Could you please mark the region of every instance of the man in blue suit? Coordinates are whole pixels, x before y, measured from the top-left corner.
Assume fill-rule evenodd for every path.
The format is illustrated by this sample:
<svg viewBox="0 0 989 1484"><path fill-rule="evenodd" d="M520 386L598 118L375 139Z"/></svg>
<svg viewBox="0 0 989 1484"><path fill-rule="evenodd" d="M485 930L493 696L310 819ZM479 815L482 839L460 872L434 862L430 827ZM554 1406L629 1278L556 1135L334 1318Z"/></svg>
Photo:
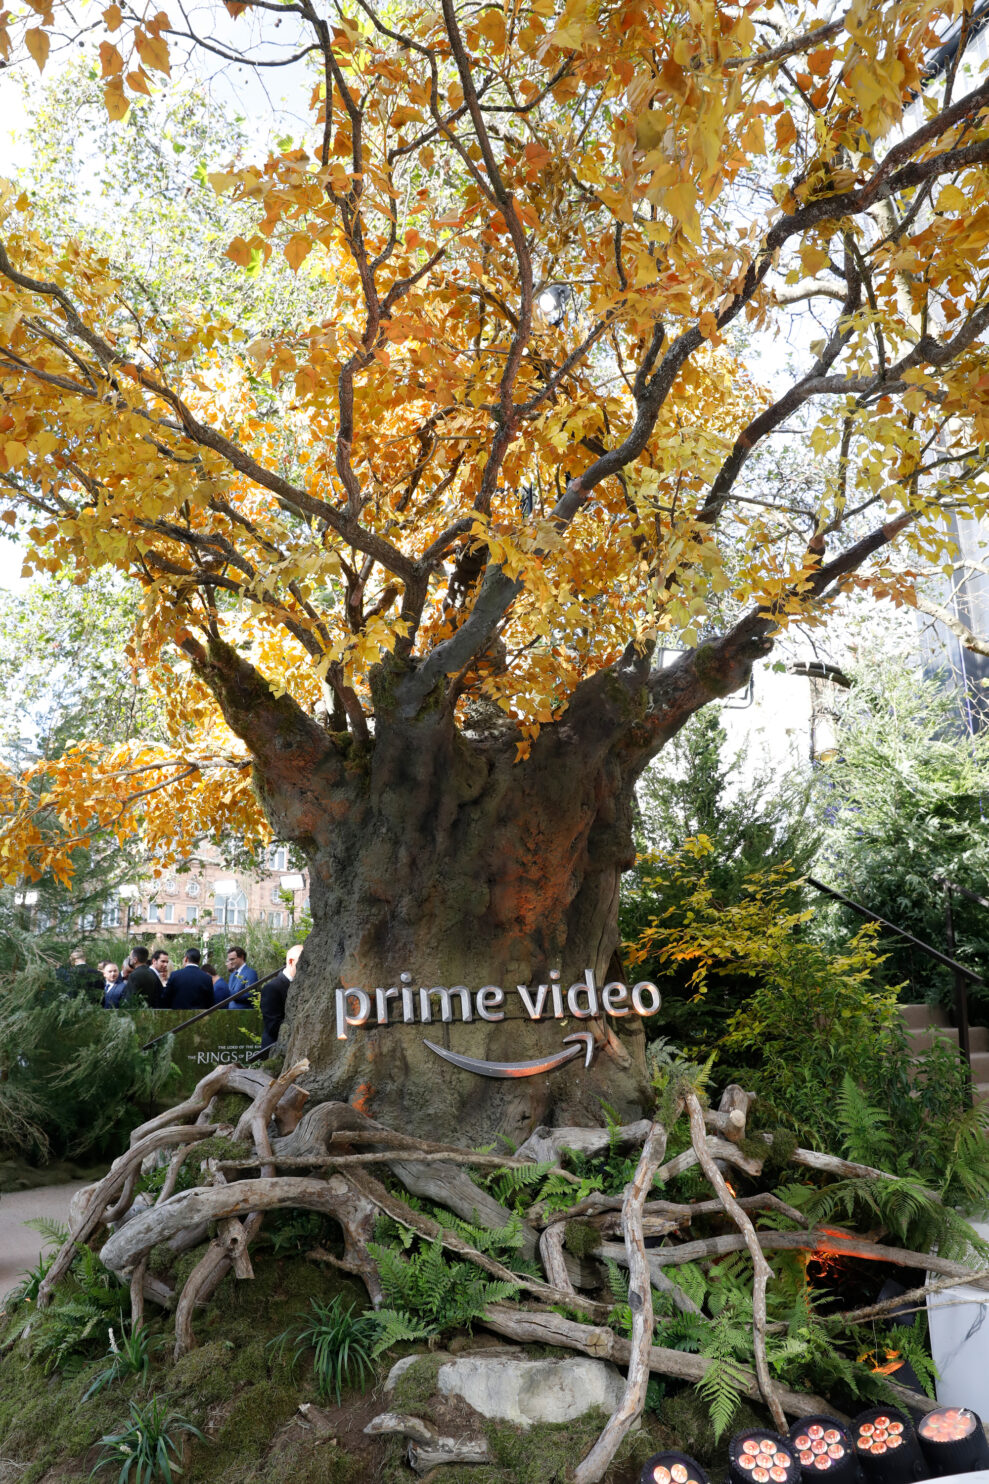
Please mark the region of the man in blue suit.
<svg viewBox="0 0 989 1484"><path fill-rule="evenodd" d="M211 1008L214 1002L212 978L200 967L201 955L199 949L188 949L184 957L183 967L170 975L164 989L162 999L163 1007L176 1010L195 1010Z"/></svg>
<svg viewBox="0 0 989 1484"><path fill-rule="evenodd" d="M235 945L228 948L226 961L228 988L228 994L237 994L237 999L231 1002L229 1008L234 1010L252 1008L251 988L259 981L257 971L246 962L246 950L243 946Z"/></svg>

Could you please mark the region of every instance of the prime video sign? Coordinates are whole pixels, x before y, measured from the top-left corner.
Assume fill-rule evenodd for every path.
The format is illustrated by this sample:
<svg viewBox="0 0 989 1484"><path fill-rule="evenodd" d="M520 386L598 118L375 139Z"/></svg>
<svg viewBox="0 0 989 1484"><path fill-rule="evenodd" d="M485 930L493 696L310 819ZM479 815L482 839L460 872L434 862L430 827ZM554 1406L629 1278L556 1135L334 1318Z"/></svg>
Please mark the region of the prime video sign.
<svg viewBox="0 0 989 1484"><path fill-rule="evenodd" d="M506 992L498 985L487 985L473 992L465 986L414 988L410 973L401 973L398 986L370 990L340 987L335 991L337 1040L347 1041L351 1029L399 1024L422 1024L483 1021L496 1023L505 1019ZM586 969L582 980L563 990L560 971L550 971L549 982L532 987L520 984L515 987L526 1015L531 1021L572 1019L580 1021L599 1018L602 1013L615 1017L655 1015L661 1007L660 990L650 981L639 982L629 990L623 982L613 980L598 988L593 970ZM454 1015L454 1005L459 1005L459 1018Z"/></svg>

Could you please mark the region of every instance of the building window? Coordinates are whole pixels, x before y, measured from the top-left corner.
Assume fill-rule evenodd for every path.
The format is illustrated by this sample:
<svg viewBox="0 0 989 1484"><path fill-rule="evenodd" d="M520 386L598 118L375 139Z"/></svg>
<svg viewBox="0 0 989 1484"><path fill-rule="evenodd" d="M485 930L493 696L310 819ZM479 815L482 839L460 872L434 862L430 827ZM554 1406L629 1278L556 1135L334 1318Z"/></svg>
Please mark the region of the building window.
<svg viewBox="0 0 989 1484"><path fill-rule="evenodd" d="M272 871L286 871L288 862L288 851L286 847L272 845L268 847L268 869Z"/></svg>
<svg viewBox="0 0 989 1484"><path fill-rule="evenodd" d="M281 928L283 925L283 912L273 912L268 913L268 921L270 926L274 928Z"/></svg>
<svg viewBox="0 0 989 1484"><path fill-rule="evenodd" d="M80 920L80 929L85 932L92 931L96 925L96 918L94 913L85 913Z"/></svg>
<svg viewBox="0 0 989 1484"><path fill-rule="evenodd" d="M149 903L147 918L148 922L156 923L160 920L159 915L159 904L153 901Z"/></svg>
<svg viewBox="0 0 989 1484"><path fill-rule="evenodd" d="M186 886L186 895L190 898L195 898L199 896L200 892L200 884L196 881L189 881Z"/></svg>
<svg viewBox="0 0 989 1484"><path fill-rule="evenodd" d="M215 900L214 920L221 925L239 926L246 924L247 912L247 896L242 890L228 897L216 895Z"/></svg>
<svg viewBox="0 0 989 1484"><path fill-rule="evenodd" d="M280 886L276 884L271 887L270 894L270 901L273 903L280 903L282 899Z"/></svg>
<svg viewBox="0 0 989 1484"><path fill-rule="evenodd" d="M117 928L120 924L120 905L118 899L110 898L104 905L102 913L102 926L109 928Z"/></svg>
<svg viewBox="0 0 989 1484"><path fill-rule="evenodd" d="M187 905L185 908L185 919L186 923L195 923L198 921L199 909L197 905Z"/></svg>
<svg viewBox="0 0 989 1484"><path fill-rule="evenodd" d="M166 893L175 894L178 888L177 883L174 877L167 877L164 884Z"/></svg>

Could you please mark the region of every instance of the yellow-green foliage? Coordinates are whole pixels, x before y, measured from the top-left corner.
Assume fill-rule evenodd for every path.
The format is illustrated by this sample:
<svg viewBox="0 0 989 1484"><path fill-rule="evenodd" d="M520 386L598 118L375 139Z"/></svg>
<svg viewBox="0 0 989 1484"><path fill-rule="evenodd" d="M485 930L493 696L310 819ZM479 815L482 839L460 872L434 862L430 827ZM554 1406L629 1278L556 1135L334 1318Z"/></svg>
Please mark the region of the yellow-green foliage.
<svg viewBox="0 0 989 1484"><path fill-rule="evenodd" d="M712 844L703 836L686 841L678 853L656 858L651 882L659 903L667 886L674 890L678 907L654 915L627 956L633 964L651 959L689 970L688 984L699 1000L718 976L741 977L752 987L731 1017L718 1045L718 1078L723 1082L734 1074L759 1095L761 1116L775 1113L779 1120L821 1138L834 1133L834 1101L846 1073L868 1085L879 1058L892 1048L897 1015L895 994L880 986L875 974L881 959L873 948L874 929L868 926L852 938L843 952L827 951L809 932L814 910L800 907L793 872L784 866L753 874L745 880L739 900L721 903L701 866Z"/></svg>

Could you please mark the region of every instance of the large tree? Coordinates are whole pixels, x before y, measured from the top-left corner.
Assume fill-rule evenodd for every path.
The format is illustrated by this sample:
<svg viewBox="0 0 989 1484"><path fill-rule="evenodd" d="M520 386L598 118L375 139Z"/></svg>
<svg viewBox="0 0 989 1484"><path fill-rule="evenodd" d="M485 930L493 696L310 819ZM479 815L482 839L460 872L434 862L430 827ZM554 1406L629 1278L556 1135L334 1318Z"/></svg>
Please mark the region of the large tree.
<svg viewBox="0 0 989 1484"><path fill-rule="evenodd" d="M420 1026L366 1029L337 1040L334 986L530 984L607 975L615 948L619 878L632 861L631 796L640 770L699 707L746 682L752 665L795 620L821 621L849 583L908 600L913 569L946 558L942 506L981 513L987 408L989 82L965 91L966 9L955 49L941 50L956 5L908 0L818 14L812 5L673 0L522 0L501 5L231 0L193 34L185 17L114 2L79 42L97 47L111 118L206 52L263 69L286 59L285 35L306 60L304 138L272 138L267 155L210 173L212 188L244 204L246 225L225 247L229 273L263 274L275 253L308 282L310 312L249 332L196 281L162 305L141 291L140 263L113 263L82 240L36 229L29 192L7 191L0 254L0 479L32 567L71 563L82 580L110 565L144 589L136 654L168 686L173 748L78 746L46 773L45 807L61 809L68 843L97 821L141 817L154 842L181 850L211 817L274 832L308 854L315 924L289 1006L288 1052L311 1057L316 1085L415 1129L468 1137L596 1112L599 1094L625 1110L640 1097L643 1041L627 1019L596 1027L600 1050L590 1070L499 1082L452 1071L422 1047ZM524 1020L514 997L507 1021L437 1028L456 1049L499 1061L558 1050L559 1024ZM11 66L75 39L70 8L33 0L34 15L0 32ZM34 792L7 780L4 858L13 872L52 862L30 831Z"/></svg>

